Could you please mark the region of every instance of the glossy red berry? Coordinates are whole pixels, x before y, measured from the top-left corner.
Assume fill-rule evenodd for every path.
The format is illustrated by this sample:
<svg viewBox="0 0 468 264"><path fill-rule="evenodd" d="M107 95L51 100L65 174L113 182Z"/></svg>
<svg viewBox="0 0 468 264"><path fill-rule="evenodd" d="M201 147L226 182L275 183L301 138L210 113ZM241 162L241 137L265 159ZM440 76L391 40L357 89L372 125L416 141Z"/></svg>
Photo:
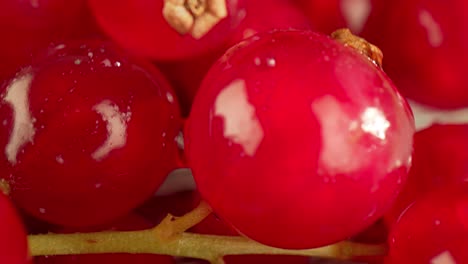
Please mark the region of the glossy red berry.
<svg viewBox="0 0 468 264"><path fill-rule="evenodd" d="M40 0L30 1L8 0L2 0L0 3L0 35L2 40L0 43L0 84L6 77L12 77L19 67L30 64L33 56L43 49L47 48L51 41L60 41L72 38L78 38L86 36L97 35L97 28L94 24L91 14L87 7L85 0L71 0L67 1L57 0Z"/></svg>
<svg viewBox="0 0 468 264"><path fill-rule="evenodd" d="M25 69L0 88L0 121L2 125L0 132L0 177L6 179L11 187L11 196L18 206L38 218L54 223L67 226L85 226L103 223L125 214L152 195L168 174L176 165L178 148L174 139L179 132L180 120L178 105L173 92L159 71L151 66L136 61L106 42L79 42L68 44L61 44L50 50L50 54L40 62Z"/></svg>
<svg viewBox="0 0 468 264"><path fill-rule="evenodd" d="M406 103L386 75L367 58L356 51L325 36L310 32L294 31L280 31L253 37L230 49L209 71L195 100L186 131L186 146L189 162L200 192L218 215L246 236L265 244L288 248L309 248L328 244L354 235L378 219L393 201L405 180L410 165L414 127L412 115Z"/></svg>
<svg viewBox="0 0 468 264"><path fill-rule="evenodd" d="M465 68L465 62L468 58L468 40L467 36L468 20L467 16L468 10L468 3L463 0L438 1L434 0L398 0L396 1L386 1L381 13L375 14L368 24L368 28L364 33L366 37L380 47L385 55L384 69L395 82L397 86L404 95L419 102L440 108L451 108L468 106L468 79Z"/></svg>
<svg viewBox="0 0 468 264"><path fill-rule="evenodd" d="M390 245L389 256L386 263L391 264L437 263L468 263L468 252L466 251L468 243L468 190L466 185L462 187L458 186L446 188L442 190L431 192L415 201L409 208L404 211L396 223L390 227L389 247Z"/></svg>
<svg viewBox="0 0 468 264"><path fill-rule="evenodd" d="M194 15L195 10L185 8L192 5L194 1L181 1L159 0L152 1L138 0L126 0L122 1L106 0L90 0L89 3L100 26L110 37L120 45L134 53L158 60L173 60L187 58L206 53L223 45L231 33L239 23L237 16L243 1L223 0L210 0L200 1L201 16ZM176 2L182 3L179 7L179 14L184 14L184 18L188 19L187 23L193 23L192 28L206 15L214 14L209 6L212 2L218 7L224 6L228 16L221 20L204 35L198 36L189 32L182 34L178 32L168 23L171 19L163 16L163 7Z"/></svg>
<svg viewBox="0 0 468 264"><path fill-rule="evenodd" d="M468 183L468 154L466 150L468 147L468 125L436 125L416 133L414 137L414 145L413 164L410 170L407 183L390 211L385 214L386 221L390 224L397 220L402 211L415 201L414 200L423 195L436 189L446 186L455 186Z"/></svg>
<svg viewBox="0 0 468 264"><path fill-rule="evenodd" d="M20 219L17 214L17 213L7 196L6 196L0 191L0 256L0 263L11 264L27 264L31 263L31 259L29 256L26 235Z"/></svg>

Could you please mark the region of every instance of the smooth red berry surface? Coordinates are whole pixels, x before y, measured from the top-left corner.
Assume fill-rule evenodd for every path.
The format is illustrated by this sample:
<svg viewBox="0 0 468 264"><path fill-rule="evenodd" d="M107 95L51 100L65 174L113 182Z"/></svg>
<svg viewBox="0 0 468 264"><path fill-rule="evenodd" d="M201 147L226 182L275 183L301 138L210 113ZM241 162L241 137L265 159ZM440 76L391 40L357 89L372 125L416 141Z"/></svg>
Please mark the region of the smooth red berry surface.
<svg viewBox="0 0 468 264"><path fill-rule="evenodd" d="M87 7L86 0L70 0L66 1L58 0L37 0L33 1L15 0L2 0L0 3L0 35L2 40L0 43L0 84L5 78L13 76L20 66L29 64L34 56L43 49L47 48L50 42L93 35L97 35L97 30L90 12Z"/></svg>
<svg viewBox="0 0 468 264"><path fill-rule="evenodd" d="M202 196L222 219L231 224L241 233L257 241L270 245L288 248L308 248L329 244L356 234L383 215L404 183L410 165L414 127L412 115L406 103L386 75L367 58L355 51L338 43L326 36L310 32L294 31L279 31L253 37L232 48L215 64L207 75L195 100L186 130L186 146L189 163Z"/></svg>
<svg viewBox="0 0 468 264"><path fill-rule="evenodd" d="M231 46L258 33L272 30L295 29L307 30L312 28L308 19L299 7L295 5L289 0L260 0L256 1L246 1L245 6L238 14L238 16L242 17L240 24L235 30L229 41L230 45Z"/></svg>
<svg viewBox="0 0 468 264"><path fill-rule="evenodd" d="M340 28L348 28L356 34L360 33L372 10L378 6L382 0L295 0L300 7L305 13L316 30L323 33L329 34Z"/></svg>
<svg viewBox="0 0 468 264"><path fill-rule="evenodd" d="M103 264L107 263L118 264L128 264L132 263L139 264L175 264L174 258L170 256L164 256L152 254L84 254L80 255L48 256L35 257L34 262L36 264ZM152 226L151 222L136 214L132 213L114 222L114 223L99 227L95 227L82 230L78 229L62 228L61 230L57 230L54 232L61 233L92 232L105 231L113 230L111 231L124 231L141 230L151 228Z"/></svg>
<svg viewBox="0 0 468 264"><path fill-rule="evenodd" d="M467 250L468 240L468 190L467 185L463 186L449 187L442 190L432 192L418 199L407 209L402 214L396 223L390 228L389 245L389 256L386 263L392 264L439 263L468 263L468 254Z"/></svg>
<svg viewBox="0 0 468 264"><path fill-rule="evenodd" d="M103 223L125 214L152 195L168 174L176 165L178 150L174 139L179 132L180 120L178 105L172 90L157 69L134 60L105 42L81 42L62 44L50 49L50 53L40 62L25 69L0 88L0 120L2 127L0 131L0 177L7 180L11 188L11 196L17 205L35 217L57 224L68 226L83 226Z"/></svg>
<svg viewBox="0 0 468 264"><path fill-rule="evenodd" d="M384 8L369 21L368 27L363 33L365 37L381 48L385 56L383 67L404 95L422 103L437 107L451 108L468 106L468 79L465 68L465 62L468 58L468 39L467 35L468 23L468 3L463 0L438 1L434 0L398 0L394 1L385 1Z"/></svg>
<svg viewBox="0 0 468 264"><path fill-rule="evenodd" d="M468 154L466 150L468 147L468 125L434 125L434 126L416 133L414 137L414 145L413 164L410 170L407 182L402 192L390 211L386 213L385 220L390 224L397 220L402 211L415 201L414 200L423 195L436 189L446 186L455 186L468 183Z"/></svg>
<svg viewBox="0 0 468 264"><path fill-rule="evenodd" d="M31 258L29 257L26 234L20 219L18 216L16 211L9 199L0 190L0 259L0 263L11 264L27 264L31 263Z"/></svg>
<svg viewBox="0 0 468 264"><path fill-rule="evenodd" d="M237 13L242 5L243 1L226 0L226 4L228 12L228 16L222 20L205 35L198 40L189 34L180 34L170 26L163 16L162 11L165 0L145 1L147 0L90 0L89 3L98 22L104 31L118 44L137 54L158 60L174 60L192 57L203 54L220 47L225 43L230 34L240 22Z"/></svg>

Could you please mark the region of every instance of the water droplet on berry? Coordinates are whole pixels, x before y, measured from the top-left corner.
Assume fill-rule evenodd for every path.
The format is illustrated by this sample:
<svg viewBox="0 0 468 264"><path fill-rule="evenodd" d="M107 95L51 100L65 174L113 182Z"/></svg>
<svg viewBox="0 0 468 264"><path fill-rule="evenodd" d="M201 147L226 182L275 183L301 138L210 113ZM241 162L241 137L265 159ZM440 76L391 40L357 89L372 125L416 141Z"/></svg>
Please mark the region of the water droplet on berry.
<svg viewBox="0 0 468 264"><path fill-rule="evenodd" d="M276 60L273 58L267 58L266 61L267 66L270 67L275 67L276 65Z"/></svg>
<svg viewBox="0 0 468 264"><path fill-rule="evenodd" d="M59 156L56 156L56 162L60 164L63 164L64 162L64 160L62 156L61 155L57 155Z"/></svg>
<svg viewBox="0 0 468 264"><path fill-rule="evenodd" d="M174 101L174 98L172 94L169 92L167 92L166 95L167 100L171 103L175 102Z"/></svg>
<svg viewBox="0 0 468 264"><path fill-rule="evenodd" d="M427 36L429 44L433 47L437 47L441 46L444 41L444 37L440 26L436 20L433 17L430 12L424 9L423 9L419 11L419 15L418 18L421 25L426 31Z"/></svg>

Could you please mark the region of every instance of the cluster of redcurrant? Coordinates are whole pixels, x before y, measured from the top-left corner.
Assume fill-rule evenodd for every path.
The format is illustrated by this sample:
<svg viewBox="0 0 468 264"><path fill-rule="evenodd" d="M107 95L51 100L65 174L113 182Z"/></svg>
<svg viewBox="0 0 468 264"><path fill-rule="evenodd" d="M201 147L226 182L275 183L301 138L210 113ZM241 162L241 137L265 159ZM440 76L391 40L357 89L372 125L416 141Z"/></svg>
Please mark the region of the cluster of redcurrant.
<svg viewBox="0 0 468 264"><path fill-rule="evenodd" d="M0 0L0 103L0 264L188 263L273 264L341 263L339 259L368 263L403 264L468 264L468 150L468 114L461 108L468 107L468 78L463 65L468 59L468 3L462 0L291 0ZM411 109L405 98L415 101Z"/></svg>

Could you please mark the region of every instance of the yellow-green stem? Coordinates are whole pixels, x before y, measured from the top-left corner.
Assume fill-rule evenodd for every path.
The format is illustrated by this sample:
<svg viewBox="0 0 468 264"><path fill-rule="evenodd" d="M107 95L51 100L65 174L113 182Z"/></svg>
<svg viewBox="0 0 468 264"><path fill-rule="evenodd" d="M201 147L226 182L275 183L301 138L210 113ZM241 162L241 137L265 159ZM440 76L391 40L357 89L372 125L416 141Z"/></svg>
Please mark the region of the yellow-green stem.
<svg viewBox="0 0 468 264"><path fill-rule="evenodd" d="M272 255L287 255L310 256L343 259L349 259L354 256L372 256L383 255L387 252L385 245L369 245L350 242L341 242L331 245L314 249L300 250L291 250L269 247L243 237L237 237L206 235L187 233L182 233L170 239L158 239L154 233L154 229L140 231L120 232L104 232L90 233L33 235L29 236L30 251L33 256L48 255L115 253L145 253L167 255L203 259L213 262L217 261L220 257L227 255L265 254Z"/></svg>

